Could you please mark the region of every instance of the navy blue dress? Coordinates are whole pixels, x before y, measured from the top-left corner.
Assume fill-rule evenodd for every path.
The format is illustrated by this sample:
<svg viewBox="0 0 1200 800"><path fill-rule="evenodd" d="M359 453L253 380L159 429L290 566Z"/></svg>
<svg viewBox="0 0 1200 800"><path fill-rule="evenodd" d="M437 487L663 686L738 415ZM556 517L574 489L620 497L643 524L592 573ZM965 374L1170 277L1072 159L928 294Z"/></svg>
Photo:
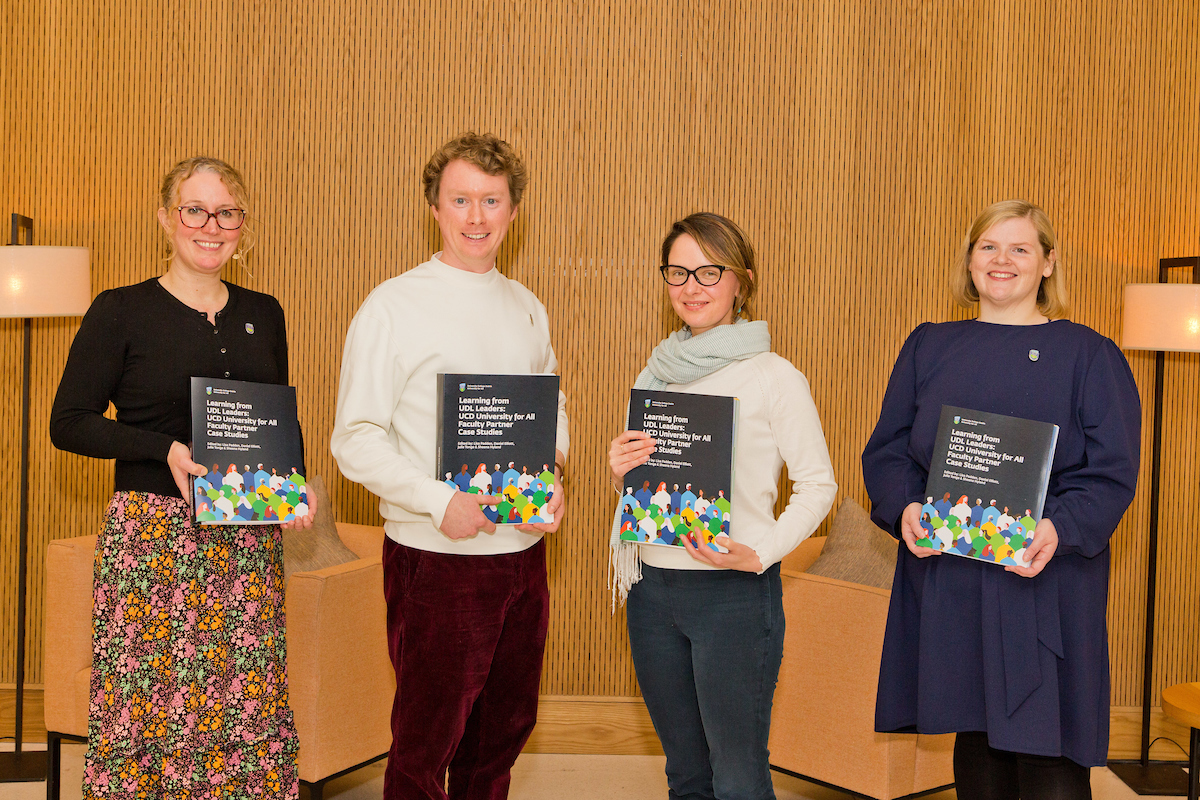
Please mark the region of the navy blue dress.
<svg viewBox="0 0 1200 800"><path fill-rule="evenodd" d="M936 733L986 731L992 748L1035 755L1064 756L1086 767L1105 764L1108 749L1109 679L1106 616L1111 536L1134 495L1138 470L1141 412L1136 386L1124 356L1112 341L1082 325L1059 319L1042 325L1014 326L967 321L920 325L904 343L889 381L878 423L863 453L864 478L876 524L898 538L901 513L910 502L924 502L927 473L942 404L1044 421L1061 426L1043 515L1054 523L1060 542L1055 555L1039 575L1029 580L991 564L942 554L919 560L900 542L881 663L876 713L876 731Z"/></svg>

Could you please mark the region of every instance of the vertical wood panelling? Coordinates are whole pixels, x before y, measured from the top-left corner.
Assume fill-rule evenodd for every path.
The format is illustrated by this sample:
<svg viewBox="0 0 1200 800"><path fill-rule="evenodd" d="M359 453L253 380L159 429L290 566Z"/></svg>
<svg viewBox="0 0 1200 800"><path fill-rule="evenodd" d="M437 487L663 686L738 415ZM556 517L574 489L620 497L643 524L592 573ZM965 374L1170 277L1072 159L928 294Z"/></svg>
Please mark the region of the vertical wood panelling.
<svg viewBox="0 0 1200 800"><path fill-rule="evenodd" d="M231 268L227 279L278 296L288 315L292 363L313 470L327 476L343 520L376 522L377 500L339 476L327 450L344 334L354 311L374 285L426 259L438 236L420 195L419 173L432 148L463 129L494 130L524 153L533 180L503 253L503 271L528 285L547 304L572 422L568 517L549 545L553 608L542 690L555 695L636 695L622 615L609 616L606 542L612 499L604 478L607 443L620 427L624 396L654 343L674 327L656 271L658 242L671 220L696 209L728 213L749 231L761 258L758 315L771 323L775 349L806 373L821 412L842 495L866 502L858 462L900 343L917 322L967 317L949 298L945 282L967 223L988 202L1019 195L1044 205L1060 230L1076 320L1119 340L1121 286L1154 279L1158 257L1199 253L1200 68L1195 57L1200 9L1185 0L1038 3L1034 0L717 3L424 0L283 6L263 0L115 0L105 6L46 0L0 7L0 135L9 147L0 164L0 212L33 215L39 243L90 247L94 293L160 273L163 250L155 219L157 181L174 160L203 151L240 166L252 187L255 242L247 271ZM1200 517L1200 365L1194 354L1168 357L1156 686L1200 678L1200 581L1194 520ZM54 451L45 436L50 404L78 320L45 320L34 322L33 508L29 680L40 681L45 546L50 539L95 532L111 485L112 465ZM1149 480L1114 537L1110 608L1114 706L1138 704ZM20 323L0 321L0 457L12 479L0 482L0 683L12 681ZM1133 352L1129 360L1144 395L1152 388L1153 357Z"/></svg>

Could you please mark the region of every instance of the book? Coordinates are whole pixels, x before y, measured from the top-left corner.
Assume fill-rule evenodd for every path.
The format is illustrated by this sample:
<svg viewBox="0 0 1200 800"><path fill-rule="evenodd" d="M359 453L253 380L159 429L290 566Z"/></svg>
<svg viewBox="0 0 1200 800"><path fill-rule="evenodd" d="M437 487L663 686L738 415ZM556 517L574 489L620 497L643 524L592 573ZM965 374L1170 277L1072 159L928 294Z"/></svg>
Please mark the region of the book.
<svg viewBox="0 0 1200 800"><path fill-rule="evenodd" d="M927 482L921 520L924 535L916 544L946 553L1004 565L1029 566L1024 550L1033 539L1035 526L1042 516L1059 429L1057 425L1027 419L943 405Z"/></svg>
<svg viewBox="0 0 1200 800"><path fill-rule="evenodd" d="M707 546L718 552L728 552L715 542L715 536L732 534L731 501L734 482L733 460L739 402L733 397L634 389L631 393L626 429L648 432L656 441L656 448L647 463L625 474L624 492L618 503L620 539L655 546L683 547L683 538L688 537L696 547Z"/></svg>
<svg viewBox="0 0 1200 800"><path fill-rule="evenodd" d="M457 374L443 373L437 375L436 477L460 491L491 495L503 498L494 506L482 506L485 516L495 524L553 523L553 516L547 507L556 489L554 470L558 411L559 379L556 375L528 374L516 375Z"/></svg>
<svg viewBox="0 0 1200 800"><path fill-rule="evenodd" d="M295 387L211 378L191 377L192 459L211 469L205 476L192 478L193 522L200 525L247 525L283 523L308 513L306 480L303 471L303 449L298 419Z"/></svg>

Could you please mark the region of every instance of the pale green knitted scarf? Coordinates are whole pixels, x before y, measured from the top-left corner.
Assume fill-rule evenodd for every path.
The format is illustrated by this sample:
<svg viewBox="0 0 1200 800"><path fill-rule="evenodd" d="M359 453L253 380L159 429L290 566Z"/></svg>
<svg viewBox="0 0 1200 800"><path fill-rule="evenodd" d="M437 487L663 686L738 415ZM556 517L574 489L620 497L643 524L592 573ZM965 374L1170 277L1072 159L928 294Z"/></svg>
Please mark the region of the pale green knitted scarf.
<svg viewBox="0 0 1200 800"><path fill-rule="evenodd" d="M770 350L770 335L766 322L740 319L733 324L719 326L694 337L687 327L677 331L657 345L635 383L634 388L660 390L670 385L685 385L713 373L735 361L744 360ZM610 537L610 562L609 571L614 613L618 603L623 605L631 587L641 579L641 564L636 543L620 540L621 509L618 502Z"/></svg>

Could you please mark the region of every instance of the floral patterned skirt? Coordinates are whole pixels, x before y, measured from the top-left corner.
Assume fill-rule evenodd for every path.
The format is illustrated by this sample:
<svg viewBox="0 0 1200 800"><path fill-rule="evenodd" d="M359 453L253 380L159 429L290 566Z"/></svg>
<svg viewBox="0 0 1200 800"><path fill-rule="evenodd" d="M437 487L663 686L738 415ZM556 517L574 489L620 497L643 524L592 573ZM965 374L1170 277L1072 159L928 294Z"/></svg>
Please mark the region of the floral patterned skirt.
<svg viewBox="0 0 1200 800"><path fill-rule="evenodd" d="M93 618L93 666L91 675L88 746L85 761L84 798L297 798L297 740L287 694L281 531L277 525L192 527L183 499L136 492L117 492L110 501L96 549Z"/></svg>

